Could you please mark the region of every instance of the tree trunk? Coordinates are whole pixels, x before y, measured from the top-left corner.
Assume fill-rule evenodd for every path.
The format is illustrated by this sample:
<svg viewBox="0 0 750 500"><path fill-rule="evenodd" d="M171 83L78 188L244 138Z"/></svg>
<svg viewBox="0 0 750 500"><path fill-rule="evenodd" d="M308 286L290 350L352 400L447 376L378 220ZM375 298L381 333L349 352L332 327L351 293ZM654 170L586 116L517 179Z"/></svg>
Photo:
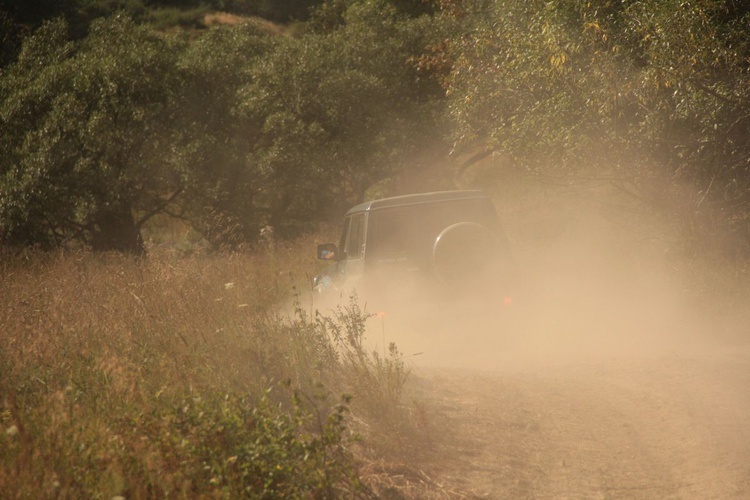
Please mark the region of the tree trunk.
<svg viewBox="0 0 750 500"><path fill-rule="evenodd" d="M146 255L140 231L135 222L132 212L129 208L105 210L98 216L92 233L91 246L94 251L114 251L139 256Z"/></svg>

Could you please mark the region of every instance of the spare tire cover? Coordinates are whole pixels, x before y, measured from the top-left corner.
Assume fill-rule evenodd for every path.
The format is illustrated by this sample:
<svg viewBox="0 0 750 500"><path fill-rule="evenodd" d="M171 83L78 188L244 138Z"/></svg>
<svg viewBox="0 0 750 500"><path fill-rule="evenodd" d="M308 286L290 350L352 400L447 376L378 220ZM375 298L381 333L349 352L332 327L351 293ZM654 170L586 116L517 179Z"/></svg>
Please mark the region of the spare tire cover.
<svg viewBox="0 0 750 500"><path fill-rule="evenodd" d="M481 224L470 222L460 222L452 225L444 229L437 237L433 245L432 260L433 269L438 279L443 283L449 286L456 287L468 286L480 281L492 261L497 258L498 241L491 231Z"/></svg>

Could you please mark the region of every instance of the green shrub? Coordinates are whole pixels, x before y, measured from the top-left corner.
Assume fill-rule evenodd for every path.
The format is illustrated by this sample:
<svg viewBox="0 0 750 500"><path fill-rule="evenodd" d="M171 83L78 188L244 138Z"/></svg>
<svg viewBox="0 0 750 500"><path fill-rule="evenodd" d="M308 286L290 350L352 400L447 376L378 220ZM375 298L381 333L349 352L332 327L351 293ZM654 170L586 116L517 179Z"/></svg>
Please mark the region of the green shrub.
<svg viewBox="0 0 750 500"><path fill-rule="evenodd" d="M178 484L189 484L189 494L216 494L230 498L245 496L256 498L306 497L329 498L345 492L350 495L365 491L359 481L348 446L352 437L345 422L348 401L345 397L321 421L315 407L305 404L297 394L292 394L293 412L288 412L280 405L273 403L266 393L258 401L247 395L226 394L202 396L193 395L161 408L161 412L139 415L130 427L133 431L127 442L137 442L145 437L151 445L151 453L160 456L167 470L160 471L182 479ZM140 453L132 453L130 462L124 472L131 477L146 477L148 491L163 494L175 493L161 487L161 476L151 476L140 459Z"/></svg>

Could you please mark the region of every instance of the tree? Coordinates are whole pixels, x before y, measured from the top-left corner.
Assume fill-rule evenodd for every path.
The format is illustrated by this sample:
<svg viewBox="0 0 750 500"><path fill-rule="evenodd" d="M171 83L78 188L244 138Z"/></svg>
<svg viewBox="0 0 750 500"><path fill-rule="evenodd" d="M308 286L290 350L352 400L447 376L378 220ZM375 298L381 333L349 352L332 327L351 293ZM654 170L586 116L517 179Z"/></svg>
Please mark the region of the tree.
<svg viewBox="0 0 750 500"><path fill-rule="evenodd" d="M313 222L339 216L344 207L363 198L367 190L414 164L417 158L446 152L436 125L440 122L441 90L434 80L420 73L414 62L434 34L428 18L412 19L380 0L349 5L342 25L325 33L313 33L297 38L271 35L249 24L212 29L190 40L159 34L120 15L95 21L85 39L69 42L64 21L50 22L27 40L19 58L0 78L3 99L0 103L0 236L5 243L51 247L77 241L96 249L141 253L140 228L157 212L186 218L216 246L255 240L263 226L272 225L280 237L293 236Z"/></svg>
<svg viewBox="0 0 750 500"><path fill-rule="evenodd" d="M744 242L745 250L750 250L750 141L750 43L747 26L750 21L750 6L741 2L716 0L707 2L638 2L629 9L627 28L638 35L645 64L639 75L638 102L646 111L634 128L638 135L639 144L659 163L674 185L680 188L681 214L693 237L707 234L713 237L726 230L733 232Z"/></svg>
<svg viewBox="0 0 750 500"><path fill-rule="evenodd" d="M251 80L241 91L241 114L252 122L262 124L261 134L248 160L248 167L257 173L263 187L256 200L268 215L267 221L282 233L293 232L309 222L340 214L343 208L362 199L369 188L407 168L421 154L443 139L437 132L441 108L439 86L428 78L421 78L413 61L425 48L434 34L427 19L410 19L385 2L371 1L351 4L345 11L342 24L328 32L308 34L298 39L285 38L270 52L258 59L251 72Z"/></svg>
<svg viewBox="0 0 750 500"><path fill-rule="evenodd" d="M456 60L450 80L451 109L457 125L456 141L467 145L480 140L490 149L507 153L530 168L556 168L562 174L570 164L583 169L582 160L590 163L592 152L600 159L612 160L612 152L622 146L618 138L619 123L626 112L617 97L629 83L632 60L615 56L622 48L604 32L601 18L587 19L587 13L570 7L570 2L511 1L495 2L490 15L478 15L467 21L472 35L459 38L454 46Z"/></svg>
<svg viewBox="0 0 750 500"><path fill-rule="evenodd" d="M750 161L748 108L750 85L748 75L750 48L747 37L748 7L732 0L697 1L542 1L496 0L487 13L465 17L465 36L454 39L450 48L456 60L448 81L452 115L457 126L455 140L464 146L477 144L510 157L529 171L564 177L608 179L652 206L684 214L686 225L693 226L698 213L711 210L727 223L734 220L746 225L750 195Z"/></svg>
<svg viewBox="0 0 750 500"><path fill-rule="evenodd" d="M13 244L36 244L49 248L75 239L98 250L114 250L135 253L144 252L139 231L144 222L167 207L182 192L185 163L175 149L173 124L180 83L176 76L174 61L180 46L176 39L158 35L121 15L92 23L90 35L80 42L67 42L66 24L59 20L46 24L25 42L18 61L9 67L0 80L0 237L3 242Z"/></svg>
<svg viewBox="0 0 750 500"><path fill-rule="evenodd" d="M279 41L276 37L264 33L250 24L243 24L233 27L213 28L192 42L181 55L178 62L180 77L185 83L178 126L182 132L182 152L191 166L186 185L186 196L179 215L188 219L198 231L217 247L256 240L261 229L267 222L267 215L258 199L263 190L262 177L248 159L260 139L262 122L243 116L239 109L241 103L240 90L252 80L251 70L260 57L274 50Z"/></svg>

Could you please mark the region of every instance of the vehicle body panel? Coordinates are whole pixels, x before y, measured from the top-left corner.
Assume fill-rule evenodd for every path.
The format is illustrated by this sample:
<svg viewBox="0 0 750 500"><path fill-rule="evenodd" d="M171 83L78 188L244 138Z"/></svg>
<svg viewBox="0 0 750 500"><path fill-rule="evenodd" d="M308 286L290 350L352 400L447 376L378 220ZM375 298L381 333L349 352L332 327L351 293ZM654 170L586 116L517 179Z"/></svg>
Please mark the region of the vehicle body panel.
<svg viewBox="0 0 750 500"><path fill-rule="evenodd" d="M314 287L318 292L324 293L331 289L342 291L354 289L361 291L396 291L428 283L450 286L454 283L445 283L445 276L457 277L478 274L485 268L487 252L475 252L479 243L492 246L492 251L498 255L507 253L507 243L491 199L481 191L475 190L433 192L393 197L370 201L356 205L346 212L338 246L327 244L318 246L318 258L324 258L321 252L335 250L335 263L315 278ZM440 276L436 269L445 266L447 257L454 260L447 264L466 268ZM437 263L437 257L445 262ZM446 243L451 238L457 241Z"/></svg>

